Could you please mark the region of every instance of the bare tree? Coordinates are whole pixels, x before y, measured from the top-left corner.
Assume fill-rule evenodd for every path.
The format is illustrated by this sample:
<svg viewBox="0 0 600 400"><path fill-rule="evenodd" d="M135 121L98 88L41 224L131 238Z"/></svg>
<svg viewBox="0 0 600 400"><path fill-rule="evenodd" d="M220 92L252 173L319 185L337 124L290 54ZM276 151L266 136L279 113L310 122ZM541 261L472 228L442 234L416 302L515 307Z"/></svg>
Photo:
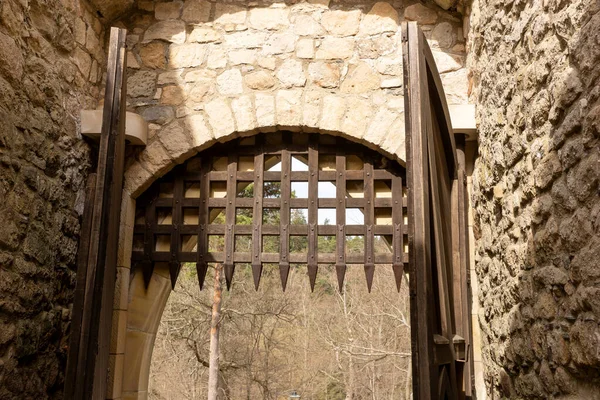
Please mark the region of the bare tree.
<svg viewBox="0 0 600 400"><path fill-rule="evenodd" d="M215 268L214 287L210 333L209 373L208 384L208 400L217 400L219 389L219 363L220 359L219 350L220 352L219 342L221 319L222 297L222 284L223 266L217 262Z"/></svg>

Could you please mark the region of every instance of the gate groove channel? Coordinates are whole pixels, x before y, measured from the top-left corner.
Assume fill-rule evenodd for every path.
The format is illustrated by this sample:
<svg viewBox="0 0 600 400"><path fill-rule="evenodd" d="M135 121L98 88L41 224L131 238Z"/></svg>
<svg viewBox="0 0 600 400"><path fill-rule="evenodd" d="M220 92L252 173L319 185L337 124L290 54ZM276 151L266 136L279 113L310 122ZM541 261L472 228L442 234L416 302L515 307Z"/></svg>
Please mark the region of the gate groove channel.
<svg viewBox="0 0 600 400"><path fill-rule="evenodd" d="M376 266L392 266L399 291L405 263L408 263L406 230L405 168L374 151L339 137L317 134L278 132L237 139L223 144L217 144L193 157L155 182L137 201L132 258L133 267L142 269L147 288L156 263L168 263L173 289L182 263L195 263L201 290L210 263L223 263L228 290L237 265L251 266L256 289L265 263L279 265L282 286L285 291L290 266L306 267L313 291L319 265L335 265L340 290L342 290L347 265L364 265L369 292Z"/></svg>

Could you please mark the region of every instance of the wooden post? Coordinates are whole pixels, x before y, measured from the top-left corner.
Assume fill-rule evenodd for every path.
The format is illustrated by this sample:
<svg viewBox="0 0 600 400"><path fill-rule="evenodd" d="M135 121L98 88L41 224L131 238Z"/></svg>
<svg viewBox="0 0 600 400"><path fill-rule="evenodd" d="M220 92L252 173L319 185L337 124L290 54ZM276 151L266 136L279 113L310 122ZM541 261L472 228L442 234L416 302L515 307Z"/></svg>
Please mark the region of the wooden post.
<svg viewBox="0 0 600 400"><path fill-rule="evenodd" d="M80 277L76 294L74 315L81 314L81 326L76 327L75 337L72 338L64 394L65 399L104 399L106 395L108 366L114 296L124 168L125 134L125 121L126 73L125 46L126 31L122 29L112 28L110 38L106 87L102 129L99 148L99 154L94 193L88 200L89 231L83 231L80 241L80 265L86 265L79 273L86 275L85 283Z"/></svg>
<svg viewBox="0 0 600 400"><path fill-rule="evenodd" d="M410 95L405 97L407 160L409 235L411 336L413 383L414 399L433 399L436 393L437 376L434 371L433 346L433 317L431 277L432 272L430 239L431 235L429 204L429 175L427 153L427 138L426 134L427 120L430 116L422 110L429 110L429 101L426 70L422 52L421 38L416 24L402 23L402 33L405 89Z"/></svg>

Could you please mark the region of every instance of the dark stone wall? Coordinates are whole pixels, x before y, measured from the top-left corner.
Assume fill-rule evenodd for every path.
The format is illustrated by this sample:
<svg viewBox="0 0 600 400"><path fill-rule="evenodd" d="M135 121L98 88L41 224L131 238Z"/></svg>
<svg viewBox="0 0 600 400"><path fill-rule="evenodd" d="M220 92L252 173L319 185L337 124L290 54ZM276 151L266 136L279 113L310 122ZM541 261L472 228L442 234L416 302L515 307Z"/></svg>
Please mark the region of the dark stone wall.
<svg viewBox="0 0 600 400"><path fill-rule="evenodd" d="M2 0L0 4L0 399L61 398L72 301L75 281L75 264L86 177L90 166L90 150L79 135L79 110L86 108L95 108L103 62L104 28L84 2L68 0Z"/></svg>
<svg viewBox="0 0 600 400"><path fill-rule="evenodd" d="M479 299L485 313L480 319L488 394L513 398L551 398L565 396L581 399L600 399L600 148L600 3L596 0L475 0L471 6L469 41L469 55L473 92L471 97L478 110L480 146L473 179L474 228L476 239L476 268L480 288Z"/></svg>

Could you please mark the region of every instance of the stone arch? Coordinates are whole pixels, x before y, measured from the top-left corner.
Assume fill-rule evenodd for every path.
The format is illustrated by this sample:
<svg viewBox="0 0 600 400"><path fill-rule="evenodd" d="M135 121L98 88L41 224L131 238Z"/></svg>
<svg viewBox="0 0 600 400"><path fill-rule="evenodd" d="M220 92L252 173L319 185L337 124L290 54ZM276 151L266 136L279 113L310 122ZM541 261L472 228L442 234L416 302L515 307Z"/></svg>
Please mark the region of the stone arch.
<svg viewBox="0 0 600 400"><path fill-rule="evenodd" d="M137 158L127 169L125 175L125 191L135 198L145 190L154 180L168 171L175 165L183 162L193 155L217 142L226 142L236 137L252 135L261 132L273 132L279 130L326 133L336 136L342 136L376 150L405 165L404 118L403 112L395 112L385 108L378 111L369 119L373 107L367 104L357 104L361 100L353 99L349 100L335 95L326 96L314 105L306 103L311 95L298 90L282 90L269 95L242 96L231 99L217 98L207 105L209 111L192 115L181 121L173 121L162 129L156 140L140 152ZM349 105L365 106L362 111Z"/></svg>
<svg viewBox="0 0 600 400"><path fill-rule="evenodd" d="M131 181L125 184L134 191L124 190L119 253L119 266L113 322L113 334L111 350L118 353L111 355L111 368L109 372L109 392L107 398L146 399L147 393L152 353L162 314L172 289L168 264L157 263L149 285L146 289L143 275L141 271L130 274L134 223L136 204L135 198L160 177L198 152L208 148L218 142L214 137L207 137L205 142L180 154L178 159L174 157L169 158L169 163L154 175L138 176L133 180L137 186L131 186ZM293 126L286 125L284 129L296 131L307 131L320 134L332 134L345 137L351 141L359 143L395 160L404 165L403 159L396 153L391 154L382 147L371 144L367 146L364 139L354 137L344 132L307 128L301 125ZM257 134L259 130L242 132L234 132L218 140L224 142L237 137ZM138 161L129 168L128 174L132 173L142 163ZM277 125L266 127L267 133L280 130Z"/></svg>

